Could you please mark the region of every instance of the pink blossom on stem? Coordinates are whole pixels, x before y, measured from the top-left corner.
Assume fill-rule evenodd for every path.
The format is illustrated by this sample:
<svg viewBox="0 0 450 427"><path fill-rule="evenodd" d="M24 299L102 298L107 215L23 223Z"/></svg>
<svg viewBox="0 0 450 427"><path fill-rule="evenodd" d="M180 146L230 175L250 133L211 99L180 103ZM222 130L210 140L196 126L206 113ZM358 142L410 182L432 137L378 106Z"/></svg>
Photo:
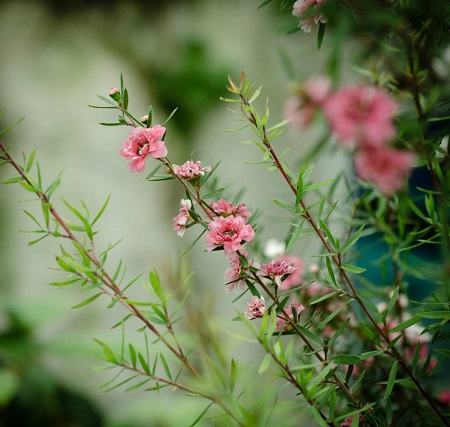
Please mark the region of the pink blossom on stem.
<svg viewBox="0 0 450 427"><path fill-rule="evenodd" d="M266 277L274 281L277 285L277 286L281 287L282 283L282 278L293 273L296 269L294 266L294 261L280 260L275 260L268 263L262 263L258 275Z"/></svg>
<svg viewBox="0 0 450 427"><path fill-rule="evenodd" d="M300 313L304 310L304 306L295 302L288 306L284 307L284 312L285 311L288 317L287 317L281 312L277 315L276 331L286 331L292 329L288 323L290 319L297 321L297 318L294 319L294 309L297 317L298 317Z"/></svg>
<svg viewBox="0 0 450 427"><path fill-rule="evenodd" d="M190 218L189 211L192 207L192 202L188 199L182 199L180 202L180 209L178 215L174 217L173 222L173 229L178 233L176 234L181 237L185 234L186 226Z"/></svg>
<svg viewBox="0 0 450 427"><path fill-rule="evenodd" d="M266 309L265 305L265 301L263 297L258 298L257 296L253 296L248 304L247 310L245 311L244 316L248 319L252 319L259 318L263 317L264 314Z"/></svg>
<svg viewBox="0 0 450 427"><path fill-rule="evenodd" d="M109 91L109 96L111 96L115 95L115 94L120 92L118 88L111 88Z"/></svg>
<svg viewBox="0 0 450 427"><path fill-rule="evenodd" d="M351 427L353 419L353 416L349 416L344 422L340 424L340 427ZM365 420L364 416L360 413L358 416L359 420L359 423L361 423Z"/></svg>
<svg viewBox="0 0 450 427"><path fill-rule="evenodd" d="M223 248L226 254L230 254L241 249L242 243L250 241L254 238L254 230L250 224L246 224L243 217L231 215L226 217L218 217L214 219L209 223L208 228L209 232L206 233L206 246L208 251L211 251L217 248Z"/></svg>
<svg viewBox="0 0 450 427"><path fill-rule="evenodd" d="M303 279L303 264L302 260L298 257L292 256L285 254L276 259L278 261L285 262L293 266L294 270L283 280L279 286L280 290L288 290L296 286L300 285Z"/></svg>
<svg viewBox="0 0 450 427"><path fill-rule="evenodd" d="M226 270L224 278L227 282L227 292L229 292L237 287L245 288L246 284L244 279L249 268L244 269L241 263L239 254L237 252L233 252L227 256L230 263L230 267ZM249 252L241 250L240 255L247 257Z"/></svg>
<svg viewBox="0 0 450 427"><path fill-rule="evenodd" d="M131 160L128 165L130 168L131 172L140 172L144 171L146 158L148 156L155 158L161 158L167 156L167 149L162 138L166 132L165 128L159 125L148 128L138 127L133 130L126 141L124 141L119 153L128 160Z"/></svg>
<svg viewBox="0 0 450 427"><path fill-rule="evenodd" d="M237 206L235 206L231 203L221 198L218 202L211 202L210 206L216 214L226 217L232 215L238 217L242 217L246 222L251 215L251 212L247 209L245 204L240 204Z"/></svg>
<svg viewBox="0 0 450 427"><path fill-rule="evenodd" d="M179 178L189 180L195 179L205 174L205 172L211 172L211 166L202 167L201 163L200 161L194 162L190 160L181 165L182 166L177 165L173 165L174 172Z"/></svg>
<svg viewBox="0 0 450 427"><path fill-rule="evenodd" d="M284 117L290 121L292 125L300 129L302 129L309 125L313 120L316 112L323 104L329 96L331 88L331 81L326 77L315 77L305 81L298 93L291 96L286 102L284 109Z"/></svg>
<svg viewBox="0 0 450 427"><path fill-rule="evenodd" d="M391 139L395 136L395 129L393 123L393 116L397 107L395 103L392 99L383 89L364 86L344 87L333 94L324 104L324 112L330 124L332 132L336 135L342 145L346 146L354 144L358 144L381 145Z"/></svg>
<svg viewBox="0 0 450 427"><path fill-rule="evenodd" d="M387 146L375 147L368 146L358 150L355 156L355 169L358 176L364 180L373 183L380 192L386 196L390 195L404 187L407 178L415 160L414 154L404 150L398 150Z"/></svg>
<svg viewBox="0 0 450 427"><path fill-rule="evenodd" d="M313 24L323 23L327 23L327 18L322 14L316 14L309 17L309 9L313 7L315 9L321 6L324 2L324 0L297 0L294 4L292 14L299 18L299 26L304 32L309 33L311 30ZM307 15L306 19L301 19L303 15Z"/></svg>

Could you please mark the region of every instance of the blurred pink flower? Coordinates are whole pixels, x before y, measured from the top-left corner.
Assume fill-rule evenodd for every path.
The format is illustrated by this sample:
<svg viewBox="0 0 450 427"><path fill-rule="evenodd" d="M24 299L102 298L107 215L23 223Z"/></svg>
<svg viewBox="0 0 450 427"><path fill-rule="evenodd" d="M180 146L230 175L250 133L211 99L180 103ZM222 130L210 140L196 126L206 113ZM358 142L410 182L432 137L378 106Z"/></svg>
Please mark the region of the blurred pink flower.
<svg viewBox="0 0 450 427"><path fill-rule="evenodd" d="M327 18L322 14L317 14L309 16L308 11L312 6L315 9L323 4L325 0L297 0L294 4L292 14L299 18L299 25L302 30L308 34L311 30L313 24L323 23L327 23ZM301 19L306 13L308 17L305 19Z"/></svg>
<svg viewBox="0 0 450 427"><path fill-rule="evenodd" d="M265 301L263 297L258 298L257 296L253 296L248 304L247 310L245 311L244 316L248 319L252 320L250 319L261 318L264 314L266 309L265 305Z"/></svg>
<svg viewBox="0 0 450 427"><path fill-rule="evenodd" d="M380 145L395 137L395 129L393 123L393 116L397 108L395 103L385 91L379 88L363 86L355 86L342 88L333 94L324 104L324 112L330 123L331 130L339 140L341 144L346 146L354 144L359 144Z"/></svg>
<svg viewBox="0 0 450 427"><path fill-rule="evenodd" d="M119 93L119 89L117 88L111 88L109 91L109 95L112 96L117 93Z"/></svg>
<svg viewBox="0 0 450 427"><path fill-rule="evenodd" d="M355 155L355 167L357 175L364 180L373 183L382 194L386 195L390 195L404 186L407 178L415 160L415 155L407 151L394 149L387 146L375 147L367 146L357 151Z"/></svg>
<svg viewBox="0 0 450 427"><path fill-rule="evenodd" d="M303 264L302 260L298 257L292 256L286 254L279 257L276 261L286 262L294 267L294 271L287 276L281 283L279 286L280 290L288 290L293 287L300 285L303 279Z"/></svg>
<svg viewBox="0 0 450 427"><path fill-rule="evenodd" d="M239 254L237 252L233 252L227 257L230 262L230 267L226 270L224 278L227 282L227 292L229 292L237 287L244 289L246 285L244 278L246 274L245 274L248 268L243 269L243 267L241 263ZM246 257L248 256L248 252L244 250L240 250L240 255Z"/></svg>
<svg viewBox="0 0 450 427"><path fill-rule="evenodd" d="M209 232L206 233L206 246L208 251L212 251L214 249L223 247L226 254L230 254L239 250L240 250L242 243L250 241L254 238L254 231L251 225L245 223L245 219L240 216L234 216L233 215L226 217L217 217L210 222L208 226Z"/></svg>
<svg viewBox="0 0 450 427"><path fill-rule="evenodd" d="M282 283L281 281L284 276L292 274L296 269L294 266L294 262L290 260L285 260L280 259L269 262L271 263L262 263L258 275L266 277L274 281L277 285L277 286L281 287Z"/></svg>
<svg viewBox="0 0 450 427"><path fill-rule="evenodd" d="M341 423L340 426L341 427L351 427L353 420L353 416L349 416L351 417L346 418L345 422ZM358 416L360 425L365 419L364 416L360 413Z"/></svg>
<svg viewBox="0 0 450 427"><path fill-rule="evenodd" d="M247 209L245 204L240 204L237 206L235 206L231 203L221 198L218 202L213 202L209 205L214 211L216 213L224 217L232 215L235 216L242 217L246 222L251 215L251 212Z"/></svg>
<svg viewBox="0 0 450 427"><path fill-rule="evenodd" d="M290 121L292 125L299 129L303 129L311 123L318 108L320 108L329 96L331 87L331 81L326 77L315 77L306 81L299 90L299 92L289 97L285 104L284 111L284 117Z"/></svg>
<svg viewBox="0 0 450 427"><path fill-rule="evenodd" d="M122 156L128 160L131 160L128 165L130 168L131 172L140 172L144 171L146 158L148 156L155 158L161 158L167 156L167 149L162 138L166 132L165 128L159 125L154 126L149 128L137 127L129 135L128 140L124 141L119 152Z"/></svg>
<svg viewBox="0 0 450 427"><path fill-rule="evenodd" d="M437 398L439 402L448 406L450 406L450 391L443 391Z"/></svg>
<svg viewBox="0 0 450 427"><path fill-rule="evenodd" d="M180 208L179 213L173 220L173 228L177 233L178 236L182 237L184 234L186 229L186 225L190 218L189 211L192 207L192 202L188 199L181 199L180 204Z"/></svg>
<svg viewBox="0 0 450 427"><path fill-rule="evenodd" d="M294 302L289 305L284 307L284 311L285 311L288 317L287 317L281 312L277 315L276 331L284 331L292 329L288 323L289 319L292 319L295 321L299 320L296 318L294 319L294 315L293 310L295 309L296 316L298 317L300 313L304 310L304 306Z"/></svg>
<svg viewBox="0 0 450 427"><path fill-rule="evenodd" d="M204 175L206 171L207 172L211 172L211 166L202 167L202 166L200 161L194 162L191 160L189 160L182 165L173 165L174 172L179 178L189 180L197 178Z"/></svg>

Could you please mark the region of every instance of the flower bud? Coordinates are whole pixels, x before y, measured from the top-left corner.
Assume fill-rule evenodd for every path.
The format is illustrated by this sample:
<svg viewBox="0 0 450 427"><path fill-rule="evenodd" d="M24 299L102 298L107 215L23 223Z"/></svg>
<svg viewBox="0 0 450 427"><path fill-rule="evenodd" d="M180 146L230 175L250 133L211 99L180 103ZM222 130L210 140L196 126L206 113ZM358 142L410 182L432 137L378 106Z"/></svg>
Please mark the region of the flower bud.
<svg viewBox="0 0 450 427"><path fill-rule="evenodd" d="M120 93L119 89L115 88L111 88L109 92L109 96L114 100L117 102L121 101L120 100Z"/></svg>

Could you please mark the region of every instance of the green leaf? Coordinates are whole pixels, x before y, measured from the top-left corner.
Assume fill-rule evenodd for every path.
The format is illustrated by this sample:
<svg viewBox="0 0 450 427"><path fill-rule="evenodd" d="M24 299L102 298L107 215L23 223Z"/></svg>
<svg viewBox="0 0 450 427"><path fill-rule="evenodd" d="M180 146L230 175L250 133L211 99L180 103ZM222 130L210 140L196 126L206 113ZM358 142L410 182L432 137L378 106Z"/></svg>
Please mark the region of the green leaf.
<svg viewBox="0 0 450 427"><path fill-rule="evenodd" d="M390 300L387 308L383 314L382 317L383 323L392 311L397 301L398 296L399 292L399 286L397 286L394 290L392 296Z"/></svg>
<svg viewBox="0 0 450 427"><path fill-rule="evenodd" d="M341 268L347 272L354 274L360 274L366 271L366 269L364 268L348 264L343 264L342 263Z"/></svg>
<svg viewBox="0 0 450 427"><path fill-rule="evenodd" d="M339 328L336 332L330 339L327 344L329 348L331 348L336 340L342 333L346 329L347 325L350 320L350 318L348 318Z"/></svg>
<svg viewBox="0 0 450 427"><path fill-rule="evenodd" d="M316 328L316 330L320 330L326 325L338 314L352 301L350 300L348 300L336 309L323 320Z"/></svg>
<svg viewBox="0 0 450 427"><path fill-rule="evenodd" d="M102 215L104 212L110 200L111 196L111 194L109 194L101 208L95 217L92 222L92 227Z"/></svg>
<svg viewBox="0 0 450 427"><path fill-rule="evenodd" d="M140 353L138 353L138 357L141 365L143 369L148 376L151 376L151 374L148 363L147 362L144 358L142 354Z"/></svg>
<svg viewBox="0 0 450 427"><path fill-rule="evenodd" d="M365 334L376 346L381 347L381 343L380 341L367 326L363 322L359 322L359 324L361 328L364 332Z"/></svg>
<svg viewBox="0 0 450 427"><path fill-rule="evenodd" d="M273 199L273 202L280 207L284 209L288 210L292 212L296 212L298 210L293 206L288 204L278 199Z"/></svg>
<svg viewBox="0 0 450 427"><path fill-rule="evenodd" d="M85 300L78 304L72 307L72 309L76 309L84 306L87 305L97 299L103 293L99 292L101 293L98 293Z"/></svg>
<svg viewBox="0 0 450 427"><path fill-rule="evenodd" d="M326 24L321 22L319 26L319 28L317 36L317 48L320 49L324 38L326 26Z"/></svg>
<svg viewBox="0 0 450 427"><path fill-rule="evenodd" d="M273 0L264 0L263 2L259 4L258 9L259 9L265 6L271 2Z"/></svg>
<svg viewBox="0 0 450 427"><path fill-rule="evenodd" d="M24 116L18 120L11 125L6 128L2 130L0 130L0 136L1 136L16 126L20 123L25 119L25 116Z"/></svg>
<svg viewBox="0 0 450 427"><path fill-rule="evenodd" d="M310 408L313 415L315 419L320 427L329 427L329 424L323 419L318 410L315 406L311 406Z"/></svg>
<svg viewBox="0 0 450 427"><path fill-rule="evenodd" d="M176 107L171 113L167 119L166 119L162 125L163 126L169 121L176 112L178 109L178 107Z"/></svg>
<svg viewBox="0 0 450 427"><path fill-rule="evenodd" d="M0 183L4 184L9 184L18 183L23 181L23 178L20 176L16 176L18 177L15 177L5 180Z"/></svg>
<svg viewBox="0 0 450 427"><path fill-rule="evenodd" d="M298 324L298 325L295 326L299 329L301 333L311 340L317 343L322 347L323 345L323 343L320 337L321 336L319 336L305 328L305 327Z"/></svg>
<svg viewBox="0 0 450 427"><path fill-rule="evenodd" d="M389 331L389 334L402 331L413 325L417 323L421 320L421 316L419 315L417 315L399 324Z"/></svg>
<svg viewBox="0 0 450 427"><path fill-rule="evenodd" d="M132 364L133 368L136 368L137 358L137 356L136 351L131 343L129 345L129 349L130 357Z"/></svg>
<svg viewBox="0 0 450 427"><path fill-rule="evenodd" d="M395 382L398 366L398 361L395 361L392 366L390 372L384 396L384 401L386 401L390 395L393 389Z"/></svg>
<svg viewBox="0 0 450 427"><path fill-rule="evenodd" d="M163 354L161 352L160 355L160 359L163 366L165 372L168 378L172 381L172 375L169 368L168 364Z"/></svg>
<svg viewBox="0 0 450 427"><path fill-rule="evenodd" d="M303 220L297 227L296 229L289 240L289 241L286 247L286 251L284 252L288 253L292 248L300 236L305 222L305 220Z"/></svg>
<svg viewBox="0 0 450 427"><path fill-rule="evenodd" d="M25 168L25 172L29 172L31 169L33 165L35 157L36 152L36 148L34 148L30 154Z"/></svg>
<svg viewBox="0 0 450 427"><path fill-rule="evenodd" d="M365 226L364 223L342 247L341 249L341 253L342 255L346 253L359 239L360 238L362 233Z"/></svg>
<svg viewBox="0 0 450 427"><path fill-rule="evenodd" d="M189 427L193 427L198 424L199 421L201 420L208 410L214 403L215 402L213 402L209 404L195 420L192 424L189 425Z"/></svg>
<svg viewBox="0 0 450 427"><path fill-rule="evenodd" d="M266 354L263 359L259 367L258 372L260 374L264 373L268 368L272 359L271 355L270 354Z"/></svg>
<svg viewBox="0 0 450 427"><path fill-rule="evenodd" d="M112 350L104 343L98 339L95 338L94 340L102 347L106 360L112 363L117 364L118 362Z"/></svg>
<svg viewBox="0 0 450 427"><path fill-rule="evenodd" d="M46 195L49 200L50 198L54 192L59 186L61 181L61 179L59 176L48 188L45 192Z"/></svg>
<svg viewBox="0 0 450 427"><path fill-rule="evenodd" d="M350 354L348 355L340 355L334 356L330 358L330 361L337 364L348 365L352 365L357 364L361 360L359 356Z"/></svg>

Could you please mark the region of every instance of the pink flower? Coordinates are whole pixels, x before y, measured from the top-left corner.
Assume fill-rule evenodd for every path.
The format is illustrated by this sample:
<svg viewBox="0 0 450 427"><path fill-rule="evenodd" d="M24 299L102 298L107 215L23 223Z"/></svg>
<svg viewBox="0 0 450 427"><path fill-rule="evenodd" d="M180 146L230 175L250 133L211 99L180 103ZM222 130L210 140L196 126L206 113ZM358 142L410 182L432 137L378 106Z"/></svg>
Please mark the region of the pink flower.
<svg viewBox="0 0 450 427"><path fill-rule="evenodd" d="M280 290L288 290L296 286L300 285L303 279L303 264L302 260L298 257L287 255L283 255L276 259L278 261L285 262L289 265L293 265L294 271L287 276L281 283L279 286Z"/></svg>
<svg viewBox="0 0 450 427"><path fill-rule="evenodd" d="M286 102L284 110L284 116L297 128L302 129L309 125L313 120L316 112L324 103L329 96L331 87L331 81L326 77L315 77L306 81L299 90L299 92L291 96Z"/></svg>
<svg viewBox="0 0 450 427"><path fill-rule="evenodd" d="M245 204L240 204L237 206L235 206L231 203L221 198L218 202L211 202L210 206L216 214L226 217L231 215L241 217L242 217L246 222L251 215L251 212L247 209Z"/></svg>
<svg viewBox="0 0 450 427"><path fill-rule="evenodd" d="M180 202L180 208L179 213L173 220L173 229L178 233L176 234L181 237L185 234L186 226L190 218L189 211L192 207L192 202L188 199L182 199Z"/></svg>
<svg viewBox="0 0 450 427"><path fill-rule="evenodd" d="M194 162L191 159L180 166L176 165L173 165L174 172L179 178L189 180L197 178L204 175L206 171L207 172L211 172L211 166L202 167L202 166L200 161Z"/></svg>
<svg viewBox="0 0 450 427"><path fill-rule="evenodd" d="M261 268L257 275L260 275L272 279L280 288L282 284L281 281L284 276L292 274L296 269L293 261L289 261L278 259L280 260L275 260L269 263L265 263L261 264Z"/></svg>
<svg viewBox="0 0 450 427"><path fill-rule="evenodd" d="M327 18L322 14L316 14L309 17L309 10L312 6L315 9L321 6L324 2L324 0L297 0L294 4L292 14L300 19L303 15L307 15L307 18L303 20L299 20L299 25L302 30L308 34L311 30L313 24L323 23L327 23Z"/></svg>
<svg viewBox="0 0 450 427"><path fill-rule="evenodd" d="M112 96L115 94L120 92L118 88L111 88L109 91L109 95Z"/></svg>
<svg viewBox="0 0 450 427"><path fill-rule="evenodd" d="M228 283L227 284L227 292L229 292L237 287L245 288L246 284L244 279L249 268L244 269L240 261L240 257L237 252L233 252L227 256L230 262L230 267L226 271L224 277ZM241 256L247 257L249 252L242 250L240 252Z"/></svg>
<svg viewBox="0 0 450 427"><path fill-rule="evenodd" d="M340 424L340 427L351 427L353 419L353 416L349 416L345 421L345 422ZM359 423L361 423L365 420L364 416L360 413L358 416L359 420Z"/></svg>
<svg viewBox="0 0 450 427"><path fill-rule="evenodd" d="M304 310L304 306L294 302L288 306L284 307L284 312L285 311L288 317L287 317L281 312L277 315L276 331L287 331L293 328L287 323L291 319L296 322L300 313ZM294 318L294 309L297 317Z"/></svg>
<svg viewBox="0 0 450 427"><path fill-rule="evenodd" d="M265 305L265 301L263 297L258 298L257 296L253 296L248 304L247 310L245 311L244 316L248 319L252 319L259 318L263 317L264 314L266 309Z"/></svg>
<svg viewBox="0 0 450 427"><path fill-rule="evenodd" d="M131 160L128 165L130 168L131 172L140 172L144 171L146 158L148 156L155 158L161 158L167 156L167 149L162 138L166 132L165 128L159 125L154 126L149 128L137 127L130 134L128 140L124 141L119 153L126 159Z"/></svg>
<svg viewBox="0 0 450 427"><path fill-rule="evenodd" d="M393 123L393 116L397 108L395 103L385 91L379 88L363 86L342 88L329 98L324 105L324 112L330 123L332 132L336 135L342 145L360 144L381 145L391 139L395 136L395 129Z"/></svg>
<svg viewBox="0 0 450 427"><path fill-rule="evenodd" d="M386 146L378 147L372 147L368 146L358 150L355 156L355 167L357 175L364 180L373 183L382 194L386 195L390 195L403 187L416 157L411 153L407 151L394 149Z"/></svg>
<svg viewBox="0 0 450 427"><path fill-rule="evenodd" d="M443 391L437 398L439 402L440 402L445 405L450 406L450 391Z"/></svg>
<svg viewBox="0 0 450 427"><path fill-rule="evenodd" d="M250 241L254 238L254 231L251 225L245 223L244 217L231 215L226 217L217 217L210 222L208 226L209 231L206 235L207 240L206 244L208 252L218 248L223 248L226 254L230 254L239 250L240 250L242 243Z"/></svg>

